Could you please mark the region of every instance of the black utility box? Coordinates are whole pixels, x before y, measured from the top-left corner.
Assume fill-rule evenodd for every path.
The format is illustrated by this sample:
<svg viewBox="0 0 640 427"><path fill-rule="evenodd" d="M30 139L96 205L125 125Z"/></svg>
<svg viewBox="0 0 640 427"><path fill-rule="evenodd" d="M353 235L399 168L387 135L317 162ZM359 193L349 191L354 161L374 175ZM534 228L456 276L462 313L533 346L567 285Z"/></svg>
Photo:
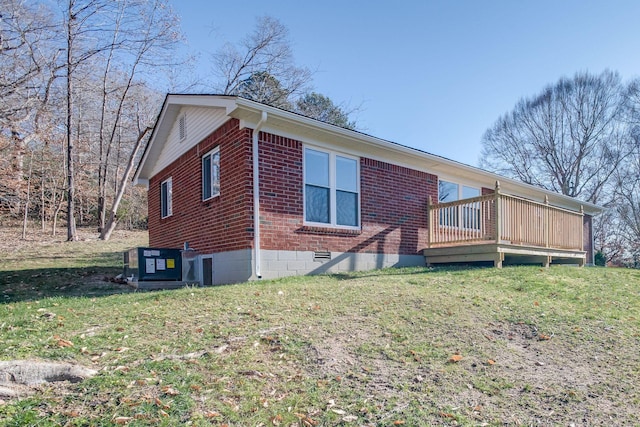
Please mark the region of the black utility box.
<svg viewBox="0 0 640 427"><path fill-rule="evenodd" d="M139 247L130 249L129 251L124 253L124 274L127 279L131 281L180 281L182 278L182 264L181 253L180 249Z"/></svg>

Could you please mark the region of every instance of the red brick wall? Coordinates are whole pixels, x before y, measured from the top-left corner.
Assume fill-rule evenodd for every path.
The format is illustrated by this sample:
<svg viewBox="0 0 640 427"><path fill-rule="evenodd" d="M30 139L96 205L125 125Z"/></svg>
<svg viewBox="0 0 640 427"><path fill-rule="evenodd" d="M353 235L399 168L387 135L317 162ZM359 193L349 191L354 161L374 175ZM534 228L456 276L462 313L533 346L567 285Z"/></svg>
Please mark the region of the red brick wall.
<svg viewBox="0 0 640 427"><path fill-rule="evenodd" d="M427 235L426 201L429 194L437 200L437 176L366 158L360 159L361 199L361 213L362 231L303 226L303 147L301 142L273 135L260 133L261 227L262 248L274 250L323 251L404 254L414 255L426 247Z"/></svg>
<svg viewBox="0 0 640 427"><path fill-rule="evenodd" d="M150 246L180 248L186 240L193 249L207 253L251 248L253 244L251 150L251 129L240 130L238 120L231 119L195 146L150 180L148 194L149 216L149 236ZM220 196L206 201L202 201L202 187L201 160L203 155L220 146L221 178ZM160 182L172 176L173 216L160 219Z"/></svg>
<svg viewBox="0 0 640 427"><path fill-rule="evenodd" d="M303 226L303 147L300 141L260 132L261 238L262 248L269 250L328 251L401 254L417 255L426 246L427 234L426 202L429 195L437 201L437 176L366 158L360 159L361 181L361 231ZM181 247L186 240L194 249L206 253L253 248L251 129L239 130L238 120L232 119L149 181L149 229L150 247ZM221 196L205 202L201 201L201 156L220 145L221 177ZM160 219L160 183L171 176L173 181L173 216Z"/></svg>

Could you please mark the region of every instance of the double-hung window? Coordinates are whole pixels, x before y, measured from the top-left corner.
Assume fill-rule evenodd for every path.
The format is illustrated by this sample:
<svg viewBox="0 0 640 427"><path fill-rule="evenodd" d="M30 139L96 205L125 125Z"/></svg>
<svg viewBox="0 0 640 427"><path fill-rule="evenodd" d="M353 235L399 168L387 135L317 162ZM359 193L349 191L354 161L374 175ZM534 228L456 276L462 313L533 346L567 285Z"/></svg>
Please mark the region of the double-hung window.
<svg viewBox="0 0 640 427"><path fill-rule="evenodd" d="M359 163L357 158L350 157L323 150L305 148L304 155L304 208L305 222L315 224L345 227L359 227L360 223L359 190Z"/></svg>
<svg viewBox="0 0 640 427"><path fill-rule="evenodd" d="M172 178L168 178L168 179L162 182L160 188L161 213L161 217L164 218L168 217L172 215Z"/></svg>
<svg viewBox="0 0 640 427"><path fill-rule="evenodd" d="M478 229L480 226L480 206L479 201L458 206L447 207L441 210L439 220L440 225L465 228L470 229ZM451 202L480 196L480 189L442 180L438 180L438 187L439 192L438 199L440 203Z"/></svg>
<svg viewBox="0 0 640 427"><path fill-rule="evenodd" d="M220 156L219 147L202 156L202 199L207 200L219 195L220 193Z"/></svg>

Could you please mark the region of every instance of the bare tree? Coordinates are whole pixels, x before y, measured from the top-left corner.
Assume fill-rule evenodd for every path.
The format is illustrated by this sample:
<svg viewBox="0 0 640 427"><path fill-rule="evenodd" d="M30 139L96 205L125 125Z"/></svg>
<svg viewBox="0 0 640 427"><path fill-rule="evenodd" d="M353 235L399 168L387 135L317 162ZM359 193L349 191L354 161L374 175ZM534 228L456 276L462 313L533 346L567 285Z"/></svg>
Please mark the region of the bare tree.
<svg viewBox="0 0 640 427"><path fill-rule="evenodd" d="M110 237L117 224L117 213L118 207L126 190L130 175L134 167L138 152L144 138L151 129L151 127L147 127L141 131L137 140L129 157L129 160L122 176L119 184L117 187L117 192L110 210L108 220L100 235L100 239L105 240L109 240Z"/></svg>
<svg viewBox="0 0 640 427"><path fill-rule="evenodd" d="M138 127L128 130L123 128L122 119L127 113L127 108L132 106L130 99L137 95L131 91L133 87L142 83L135 78L142 72L149 71L151 66L157 72L158 68L178 65L173 53L180 38L179 33L174 30L178 26L177 17L166 5L164 0L150 0L144 2L122 3L117 11L112 39L109 49L105 52L103 60L103 74L101 78L101 98L99 142L98 201L99 231L105 227L107 181L109 177L109 168L113 162L112 158L114 148L124 132L137 146L137 140L134 132ZM116 175L114 182L119 180Z"/></svg>
<svg viewBox="0 0 640 427"><path fill-rule="evenodd" d="M25 154L30 150L29 144L38 138L40 118L45 109L55 77L59 53L54 42L58 33L49 12L44 6L17 0L0 0L0 100L0 153L6 154L0 169L0 198L9 209L18 212L23 201Z"/></svg>
<svg viewBox="0 0 640 427"><path fill-rule="evenodd" d="M112 161L113 146L122 135L121 119L130 96L131 88L140 83L135 78L144 71L157 71L159 67L175 64L171 54L179 37L176 17L165 0L136 0L117 2L106 0L68 0L65 12L67 58L65 63L67 104L67 182L68 240L75 240L75 193L76 187L74 163L77 159L74 144L88 136L81 133L79 112L73 105L78 95L74 85L81 80L99 81L101 86L99 98L99 126L91 126L86 130L98 138L98 165L97 169L99 228L104 228L107 182ZM92 120L92 111L87 111L87 120ZM73 129L79 130L74 136Z"/></svg>
<svg viewBox="0 0 640 427"><path fill-rule="evenodd" d="M77 139L73 133L75 100L74 91L74 81L76 69L93 56L108 49L110 41L108 37L109 27L99 22L99 17L108 16L109 3L105 0L68 0L64 11L66 60L64 66L66 73L65 78L66 86L65 90L66 100L66 163L67 185L67 240L72 241L77 240L75 215L76 211L75 201L76 190L75 167L75 143Z"/></svg>
<svg viewBox="0 0 640 427"><path fill-rule="evenodd" d="M579 73L572 78L562 78L554 85L547 87L537 96L520 100L512 111L500 118L483 136L481 166L488 169L547 189L595 203L607 203L612 197L611 191L605 187L612 182L612 175L630 151L628 135L621 125L624 96L624 87L618 74L610 71L599 74Z"/></svg>
<svg viewBox="0 0 640 427"><path fill-rule="evenodd" d="M265 87L265 83L269 83L269 87L273 87L273 79L278 82L278 91L270 91L271 96L265 99L253 99L278 106L286 102L290 96L297 96L302 94L310 83L312 76L308 68L298 67L293 64L293 57L288 37L288 29L276 19L269 17L260 17L257 22L255 30L241 42L239 48L228 42L217 52L213 56L213 71L220 79L220 83L216 90L223 94L240 94L247 97L253 94L263 94L263 91L247 91L247 86L260 87ZM278 97L273 97L273 93L279 93Z"/></svg>
<svg viewBox="0 0 640 427"><path fill-rule="evenodd" d="M614 172L615 182L614 193L616 197L615 203L612 209L615 219L620 226L621 231L618 235L623 244L619 245L610 243L613 239L610 232L603 240L611 246L619 246L623 248L619 254L610 250L606 253L608 259L612 255L617 255L617 263L632 266L636 268L640 267L640 79L636 79L629 84L625 96L625 112L624 116L630 140L632 141L632 152Z"/></svg>

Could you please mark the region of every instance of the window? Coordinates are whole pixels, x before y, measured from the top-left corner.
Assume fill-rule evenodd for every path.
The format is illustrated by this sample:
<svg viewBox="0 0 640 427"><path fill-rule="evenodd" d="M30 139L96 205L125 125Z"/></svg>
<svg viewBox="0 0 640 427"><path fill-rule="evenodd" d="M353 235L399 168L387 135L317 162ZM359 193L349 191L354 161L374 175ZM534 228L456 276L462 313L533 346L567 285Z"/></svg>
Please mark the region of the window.
<svg viewBox="0 0 640 427"><path fill-rule="evenodd" d="M476 202L458 206L454 206L442 209L440 213L439 221L440 225L456 227L460 226L460 218L462 218L462 228L478 229L480 225L480 202ZM438 185L439 194L438 199L440 203L450 202L480 196L480 191L479 189L441 180L439 180Z"/></svg>
<svg viewBox="0 0 640 427"><path fill-rule="evenodd" d="M306 222L323 224L335 226L354 227L359 227L359 165L357 159L335 154L335 153L306 148L304 156L304 168L305 198L304 209Z"/></svg>
<svg viewBox="0 0 640 427"><path fill-rule="evenodd" d="M220 159L219 148L217 148L203 156L202 161L202 194L203 192L202 200L207 200L220 194Z"/></svg>
<svg viewBox="0 0 640 427"><path fill-rule="evenodd" d="M186 113L185 113L180 116L178 120L179 132L179 140L182 141L186 139L187 132L186 123Z"/></svg>
<svg viewBox="0 0 640 427"><path fill-rule="evenodd" d="M169 178L161 183L161 217L164 218L168 217L172 215L172 178Z"/></svg>

